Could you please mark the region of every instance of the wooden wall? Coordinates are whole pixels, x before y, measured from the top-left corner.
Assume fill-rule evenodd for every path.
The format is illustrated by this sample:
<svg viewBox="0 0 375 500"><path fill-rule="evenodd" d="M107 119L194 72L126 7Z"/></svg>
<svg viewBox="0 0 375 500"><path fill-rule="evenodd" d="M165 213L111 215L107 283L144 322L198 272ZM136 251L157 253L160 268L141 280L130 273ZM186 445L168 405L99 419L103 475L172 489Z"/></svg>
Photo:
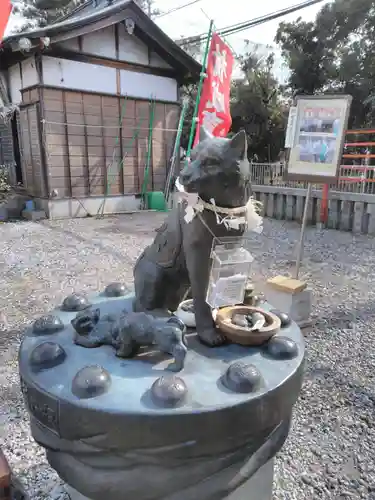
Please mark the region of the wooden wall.
<svg viewBox="0 0 375 500"><path fill-rule="evenodd" d="M42 91L44 115L44 136L50 191L56 189L59 197L78 197L107 195L136 194L140 193L143 180L148 148L148 135L150 116L150 103L113 96L104 96L79 92L44 88ZM175 137L175 131L165 129L176 129L179 115L179 106L174 104L156 103L155 108L155 116L152 141L151 167L148 190L163 190ZM138 134L134 139L134 134L138 127ZM121 129L119 123L123 115Z"/></svg>
<svg viewBox="0 0 375 500"><path fill-rule="evenodd" d="M43 164L44 160L43 155L41 113L37 90L23 92L22 102L18 116L18 130L22 172L24 186L28 194L37 197L45 197L48 193L47 181Z"/></svg>
<svg viewBox="0 0 375 500"><path fill-rule="evenodd" d="M14 165L13 142L11 124L9 120L5 122L0 118L0 165Z"/></svg>

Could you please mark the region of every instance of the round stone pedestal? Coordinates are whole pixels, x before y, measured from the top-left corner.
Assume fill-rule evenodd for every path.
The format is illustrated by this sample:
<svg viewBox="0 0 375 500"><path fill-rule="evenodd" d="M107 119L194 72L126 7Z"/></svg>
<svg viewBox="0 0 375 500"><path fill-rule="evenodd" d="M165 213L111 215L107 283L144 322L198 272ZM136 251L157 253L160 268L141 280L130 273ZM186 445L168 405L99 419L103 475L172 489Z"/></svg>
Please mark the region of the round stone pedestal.
<svg viewBox="0 0 375 500"><path fill-rule="evenodd" d="M133 359L116 358L114 349L108 345L89 349L73 344L74 333L71 321L79 311L89 307L100 308L101 315L132 311L133 297L124 296L125 288L111 284L104 292L88 299L79 295L67 296L61 307L37 321L26 333L19 352L19 366L22 389L30 415L31 430L35 440L46 449L48 462L71 488L72 500L121 500L125 498L141 500L220 500L270 500L272 488L272 459L282 446L288 434L292 409L301 388L303 372L304 344L300 330L295 323L287 323L269 343L259 348L247 348L236 345L229 345L214 349L203 346L192 331L185 336L188 350L184 369L178 373L169 372L171 357L145 348ZM266 310L273 309L267 304L261 304Z"/></svg>
<svg viewBox="0 0 375 500"><path fill-rule="evenodd" d="M273 480L274 464L274 460L272 459L265 464L249 479L239 488L233 493L226 497L226 500L272 500ZM91 500L78 492L78 491L67 485L65 490L69 493L70 500Z"/></svg>

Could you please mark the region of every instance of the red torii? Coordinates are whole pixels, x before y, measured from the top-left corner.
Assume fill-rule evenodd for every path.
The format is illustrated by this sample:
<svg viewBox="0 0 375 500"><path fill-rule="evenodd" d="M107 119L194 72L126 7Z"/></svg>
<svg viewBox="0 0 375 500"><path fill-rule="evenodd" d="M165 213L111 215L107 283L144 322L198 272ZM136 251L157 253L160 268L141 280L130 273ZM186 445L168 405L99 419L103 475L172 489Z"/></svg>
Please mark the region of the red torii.
<svg viewBox="0 0 375 500"><path fill-rule="evenodd" d="M322 193L321 212L320 217L322 223L326 223L328 219L328 200L329 184L323 185ZM346 153L342 155L342 159L356 159L375 158L375 154L365 153ZM351 130L347 130L345 135L371 135L375 134L375 129L355 129ZM375 142L346 142L345 145L347 147L375 147ZM351 169L362 171L366 173L369 167L365 166L352 166ZM340 179L346 182L360 182L360 179L355 179L349 177ZM369 178L368 182L374 182L375 180Z"/></svg>

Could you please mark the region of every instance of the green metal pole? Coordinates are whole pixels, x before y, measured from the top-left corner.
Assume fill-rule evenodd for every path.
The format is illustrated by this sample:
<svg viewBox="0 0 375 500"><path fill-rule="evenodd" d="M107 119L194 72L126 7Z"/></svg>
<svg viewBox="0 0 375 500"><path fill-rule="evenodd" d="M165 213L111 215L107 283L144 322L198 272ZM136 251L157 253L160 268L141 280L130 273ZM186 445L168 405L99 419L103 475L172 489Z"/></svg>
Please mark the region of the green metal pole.
<svg viewBox="0 0 375 500"><path fill-rule="evenodd" d="M127 147L125 147L125 152L122 158L121 159L119 167L119 173L123 173L123 168L124 160L128 153L127 149L131 147L133 145L139 134L141 125L145 117L140 117L139 121L137 123L136 129L133 133L133 135ZM103 201L99 208L97 213L97 217L99 217L99 212L102 212L100 217L102 217L104 213L104 209L106 198L107 195L108 197L110 185L112 180L108 175L109 172L107 170L107 178L106 195L103 199Z"/></svg>
<svg viewBox="0 0 375 500"><path fill-rule="evenodd" d="M107 197L109 193L110 183L111 181L109 180L108 175L113 166L114 160L115 151L120 142L121 132L123 121L126 113L127 95L125 95L125 98L122 106L120 119L119 130L118 134L116 138L113 154L112 162L107 171L106 191L106 195Z"/></svg>
<svg viewBox="0 0 375 500"><path fill-rule="evenodd" d="M146 165L142 187L141 193L143 208L146 208L146 196L149 173L151 161L152 146L153 134L153 127L155 111L155 105L156 103L154 97L151 103L150 123L149 126L148 147Z"/></svg>
<svg viewBox="0 0 375 500"><path fill-rule="evenodd" d="M206 69L208 54L210 46L211 38L214 23L212 19L210 22L207 41L204 55L202 65L202 70L200 76L200 78L193 116L188 145L187 151L186 158L189 159L195 134L197 117L200 99L202 91L204 80L206 77Z"/></svg>
<svg viewBox="0 0 375 500"><path fill-rule="evenodd" d="M168 201L169 196L171 188L171 184L175 169L176 160L179 158L179 152L183 127L184 122L189 102L188 103L188 99L184 99L179 121L174 147L167 179L164 194L166 201Z"/></svg>

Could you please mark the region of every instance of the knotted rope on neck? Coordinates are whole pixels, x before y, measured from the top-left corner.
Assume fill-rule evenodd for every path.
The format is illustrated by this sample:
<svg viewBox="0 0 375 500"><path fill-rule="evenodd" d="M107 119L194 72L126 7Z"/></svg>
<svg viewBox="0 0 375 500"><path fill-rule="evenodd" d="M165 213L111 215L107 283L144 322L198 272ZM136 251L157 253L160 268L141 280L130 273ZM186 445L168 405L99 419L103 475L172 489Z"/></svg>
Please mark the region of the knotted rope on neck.
<svg viewBox="0 0 375 500"><path fill-rule="evenodd" d="M206 210L213 212L216 216L216 220L217 224L222 224L229 229L239 229L241 225L245 225L247 230L261 233L263 229L263 219L259 214L261 203L251 197L244 206L229 208L217 206L214 199L211 199L209 203L201 199L197 193L187 193L178 178L175 183L179 194L179 202L185 200L187 204L184 218L185 222L190 223L196 215Z"/></svg>

